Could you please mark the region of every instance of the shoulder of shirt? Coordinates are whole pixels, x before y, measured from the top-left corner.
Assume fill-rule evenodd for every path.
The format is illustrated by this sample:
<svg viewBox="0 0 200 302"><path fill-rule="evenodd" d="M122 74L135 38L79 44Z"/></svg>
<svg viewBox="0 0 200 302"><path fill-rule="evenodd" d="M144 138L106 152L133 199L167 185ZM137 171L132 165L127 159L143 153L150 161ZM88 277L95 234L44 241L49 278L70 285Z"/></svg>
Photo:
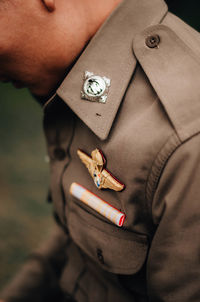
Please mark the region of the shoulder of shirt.
<svg viewBox="0 0 200 302"><path fill-rule="evenodd" d="M159 99L163 106L179 138L182 142L199 132L200 132L200 69L200 34L177 17L168 12L161 23L147 28L136 36L133 43L133 47L136 57L147 76L157 94ZM146 43L148 37L157 37L159 41L157 47L151 48Z"/></svg>

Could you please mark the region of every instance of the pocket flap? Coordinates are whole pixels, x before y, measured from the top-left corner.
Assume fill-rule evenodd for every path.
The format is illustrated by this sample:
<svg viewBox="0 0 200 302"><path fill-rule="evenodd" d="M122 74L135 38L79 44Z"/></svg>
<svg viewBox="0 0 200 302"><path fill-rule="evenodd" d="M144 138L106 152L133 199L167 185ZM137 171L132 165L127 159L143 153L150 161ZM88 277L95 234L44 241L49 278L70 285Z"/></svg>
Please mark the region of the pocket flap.
<svg viewBox="0 0 200 302"><path fill-rule="evenodd" d="M104 269L116 274L133 274L140 270L145 261L148 248L148 244L147 237L119 228L114 225L109 224L94 217L91 219L92 214L83 209L72 201L73 204L68 217L68 225L70 233L74 241L81 249ZM87 221L92 222L92 225ZM94 223L95 219L97 223Z"/></svg>

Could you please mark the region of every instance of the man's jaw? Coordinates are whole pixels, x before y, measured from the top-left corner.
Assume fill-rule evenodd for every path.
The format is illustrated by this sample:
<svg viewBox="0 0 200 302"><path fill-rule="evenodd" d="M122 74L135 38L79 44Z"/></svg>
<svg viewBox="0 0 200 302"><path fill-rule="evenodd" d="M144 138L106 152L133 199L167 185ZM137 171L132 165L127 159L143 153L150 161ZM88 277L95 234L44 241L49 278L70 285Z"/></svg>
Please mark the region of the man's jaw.
<svg viewBox="0 0 200 302"><path fill-rule="evenodd" d="M4 77L0 77L0 82L5 83L12 83L14 87L18 89L23 88L26 86L23 82L17 80L11 79Z"/></svg>
<svg viewBox="0 0 200 302"><path fill-rule="evenodd" d="M19 81L11 81L11 82L15 88L19 89L24 88L25 88L26 85L23 83Z"/></svg>

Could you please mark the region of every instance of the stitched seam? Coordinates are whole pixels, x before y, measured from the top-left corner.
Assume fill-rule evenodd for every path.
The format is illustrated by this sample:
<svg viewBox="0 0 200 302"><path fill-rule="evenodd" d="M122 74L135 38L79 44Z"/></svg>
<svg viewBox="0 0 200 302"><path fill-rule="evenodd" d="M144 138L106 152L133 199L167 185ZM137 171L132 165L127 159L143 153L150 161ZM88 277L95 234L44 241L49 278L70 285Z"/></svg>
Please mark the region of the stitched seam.
<svg viewBox="0 0 200 302"><path fill-rule="evenodd" d="M68 161L65 165L60 176L60 187L62 195L63 207L63 217L65 225L67 224L67 220L65 212L66 203L66 199L62 182L63 181L63 177L66 170L70 164L71 162L71 155L70 151L73 140L75 136L75 132L76 124L75 116L73 116L73 126L72 124L73 129L72 131L71 138L66 151L67 151L69 161L68 159Z"/></svg>
<svg viewBox="0 0 200 302"><path fill-rule="evenodd" d="M82 271L80 273L77 279L76 280L74 288L72 295L74 298L75 296L75 295L77 292L79 287L79 283L82 278L86 272L87 270L85 266Z"/></svg>
<svg viewBox="0 0 200 302"><path fill-rule="evenodd" d="M152 202L154 194L156 190L157 186L159 180L165 164L169 158L179 145L182 143L176 133L173 133L161 149L155 158L152 164L147 180L145 188L145 195L148 206L152 217ZM171 144L172 144L170 149L169 150L168 149L166 154L164 154L164 150L168 148L166 147ZM162 155L163 153L163 158L158 158ZM155 172L154 170L155 167Z"/></svg>
<svg viewBox="0 0 200 302"><path fill-rule="evenodd" d="M152 168L149 175L149 179L147 184L146 197L146 199L149 204L151 208L151 218L152 216L152 204L155 193L157 188L159 184L159 181L161 177L165 167L167 163L170 158L179 147L180 147L186 142L190 140L194 137L198 135L200 135L200 131L198 128L198 132L196 132L192 134L184 140L182 141L178 140L178 137L175 135L170 138L162 149L159 153L154 162L152 166ZM172 139L175 139L175 143L172 147L165 155L163 159L159 160L159 155L165 152L163 152ZM156 170L156 172L153 172L153 171L154 166ZM151 179L152 176L152 183L150 183ZM161 162L157 166L157 161L158 163Z"/></svg>

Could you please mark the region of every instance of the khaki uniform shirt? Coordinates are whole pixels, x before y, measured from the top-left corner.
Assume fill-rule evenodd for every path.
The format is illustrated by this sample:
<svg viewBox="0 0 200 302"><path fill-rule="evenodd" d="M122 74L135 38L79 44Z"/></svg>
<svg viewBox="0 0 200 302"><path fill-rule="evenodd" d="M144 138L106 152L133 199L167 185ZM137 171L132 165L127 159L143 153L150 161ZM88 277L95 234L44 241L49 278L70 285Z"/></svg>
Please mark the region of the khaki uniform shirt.
<svg viewBox="0 0 200 302"><path fill-rule="evenodd" d="M169 12L165 3L161 0L143 0L137 1L125 0L108 19L91 41L51 100L44 107L44 127L46 135L51 169L51 193L56 220L60 227L49 243L36 252L24 267L23 271L4 293L8 301L55 301L102 302L154 301L193 302L200 301L200 181L200 34ZM106 159L106 168L125 185L125 189L119 192L109 189L99 190L95 185L90 173L77 154L78 148L89 154L97 148L102 151ZM118 226L70 193L71 183L77 183L126 215L123 226ZM92 102L80 98L85 70L111 80L106 103Z"/></svg>

